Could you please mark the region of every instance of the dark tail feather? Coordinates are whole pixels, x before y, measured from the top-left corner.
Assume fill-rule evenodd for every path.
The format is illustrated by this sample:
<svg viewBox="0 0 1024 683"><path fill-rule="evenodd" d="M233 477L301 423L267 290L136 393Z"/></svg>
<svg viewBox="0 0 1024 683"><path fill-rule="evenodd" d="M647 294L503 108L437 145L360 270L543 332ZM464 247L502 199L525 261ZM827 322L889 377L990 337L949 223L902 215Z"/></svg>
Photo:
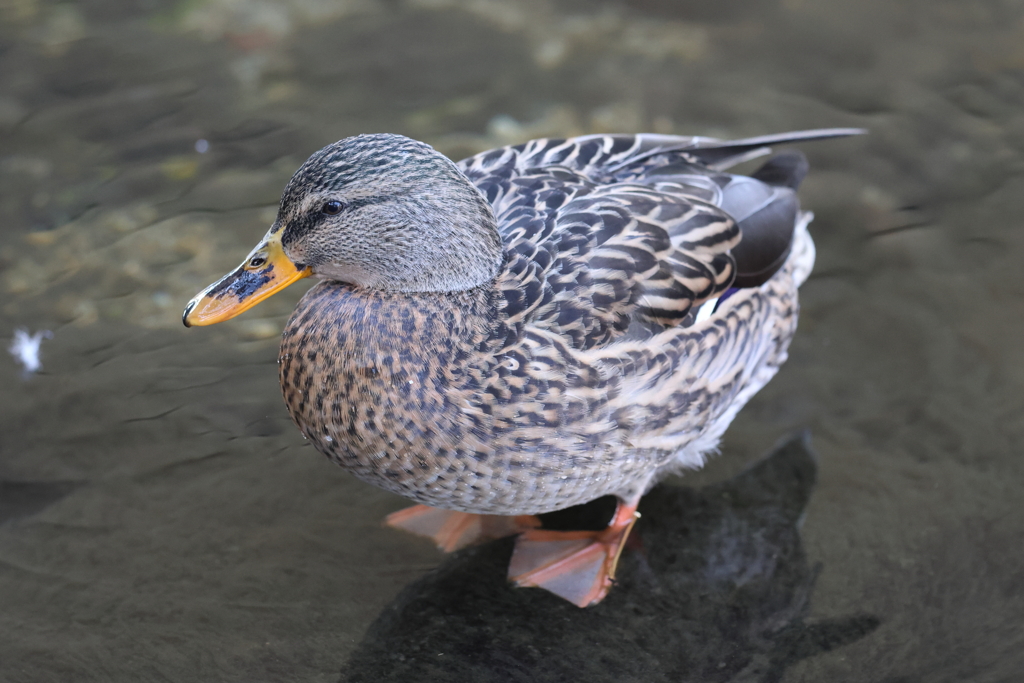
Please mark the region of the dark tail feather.
<svg viewBox="0 0 1024 683"><path fill-rule="evenodd" d="M776 199L738 223L742 236L741 241L731 252L736 261L737 271L733 286L742 288L759 286L768 280L783 265L791 250L794 234L794 228L799 210L799 204L794 191L788 188L776 190Z"/></svg>
<svg viewBox="0 0 1024 683"><path fill-rule="evenodd" d="M809 165L805 155L801 152L793 150L776 154L750 176L772 186L787 187L796 191L809 170Z"/></svg>

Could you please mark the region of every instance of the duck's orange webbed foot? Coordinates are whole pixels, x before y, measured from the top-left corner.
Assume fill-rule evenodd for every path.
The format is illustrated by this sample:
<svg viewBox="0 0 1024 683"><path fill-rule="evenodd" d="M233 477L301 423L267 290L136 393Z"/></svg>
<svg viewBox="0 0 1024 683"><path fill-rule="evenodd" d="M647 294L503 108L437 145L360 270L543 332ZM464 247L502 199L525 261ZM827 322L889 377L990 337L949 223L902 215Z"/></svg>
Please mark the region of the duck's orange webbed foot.
<svg viewBox="0 0 1024 683"><path fill-rule="evenodd" d="M446 552L452 552L479 542L501 538L540 527L540 520L534 516L506 516L474 514L440 509L422 505L416 505L392 513L385 518L385 524L421 536L432 538L440 549Z"/></svg>
<svg viewBox="0 0 1024 683"><path fill-rule="evenodd" d="M598 603L605 597L613 584L616 567L624 544L637 518L636 505L620 503L609 526L601 531L549 531L534 529L526 531L517 540L509 568L509 579L519 587L541 587L581 607Z"/></svg>

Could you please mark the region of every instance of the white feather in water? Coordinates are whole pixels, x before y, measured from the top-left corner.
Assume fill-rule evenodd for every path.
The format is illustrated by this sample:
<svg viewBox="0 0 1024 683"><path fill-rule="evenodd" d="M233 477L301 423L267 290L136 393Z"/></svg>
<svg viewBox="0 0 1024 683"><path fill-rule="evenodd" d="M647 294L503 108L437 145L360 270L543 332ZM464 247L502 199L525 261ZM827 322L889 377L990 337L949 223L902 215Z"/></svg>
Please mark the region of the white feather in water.
<svg viewBox="0 0 1024 683"><path fill-rule="evenodd" d="M48 330L41 330L31 335L25 328L18 328L15 332L8 350L23 367L25 376L33 374L41 369L40 348L43 340L52 338L52 332Z"/></svg>

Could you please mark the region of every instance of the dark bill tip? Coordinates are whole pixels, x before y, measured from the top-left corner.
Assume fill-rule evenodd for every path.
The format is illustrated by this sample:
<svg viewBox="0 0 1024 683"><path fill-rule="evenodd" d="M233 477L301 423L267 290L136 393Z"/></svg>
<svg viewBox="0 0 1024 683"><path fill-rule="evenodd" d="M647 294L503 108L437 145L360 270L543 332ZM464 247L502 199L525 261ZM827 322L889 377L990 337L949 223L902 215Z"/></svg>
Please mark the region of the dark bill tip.
<svg viewBox="0 0 1024 683"><path fill-rule="evenodd" d="M188 320L189 315L196 305L196 301L190 301L184 310L182 317L182 321L185 327L189 328L192 326Z"/></svg>

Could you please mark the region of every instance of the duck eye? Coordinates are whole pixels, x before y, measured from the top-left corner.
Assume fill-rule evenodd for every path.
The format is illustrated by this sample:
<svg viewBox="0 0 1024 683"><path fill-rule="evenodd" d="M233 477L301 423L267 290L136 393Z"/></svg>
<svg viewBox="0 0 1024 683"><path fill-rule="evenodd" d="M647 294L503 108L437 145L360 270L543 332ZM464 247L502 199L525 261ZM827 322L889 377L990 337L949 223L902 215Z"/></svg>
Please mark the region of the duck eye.
<svg viewBox="0 0 1024 683"><path fill-rule="evenodd" d="M249 267L254 269L262 267L267 261L266 257L258 255L250 259L248 263Z"/></svg>
<svg viewBox="0 0 1024 683"><path fill-rule="evenodd" d="M340 213L344 206L342 202L336 200L332 200L325 203L322 208L322 213L329 215L336 215Z"/></svg>

